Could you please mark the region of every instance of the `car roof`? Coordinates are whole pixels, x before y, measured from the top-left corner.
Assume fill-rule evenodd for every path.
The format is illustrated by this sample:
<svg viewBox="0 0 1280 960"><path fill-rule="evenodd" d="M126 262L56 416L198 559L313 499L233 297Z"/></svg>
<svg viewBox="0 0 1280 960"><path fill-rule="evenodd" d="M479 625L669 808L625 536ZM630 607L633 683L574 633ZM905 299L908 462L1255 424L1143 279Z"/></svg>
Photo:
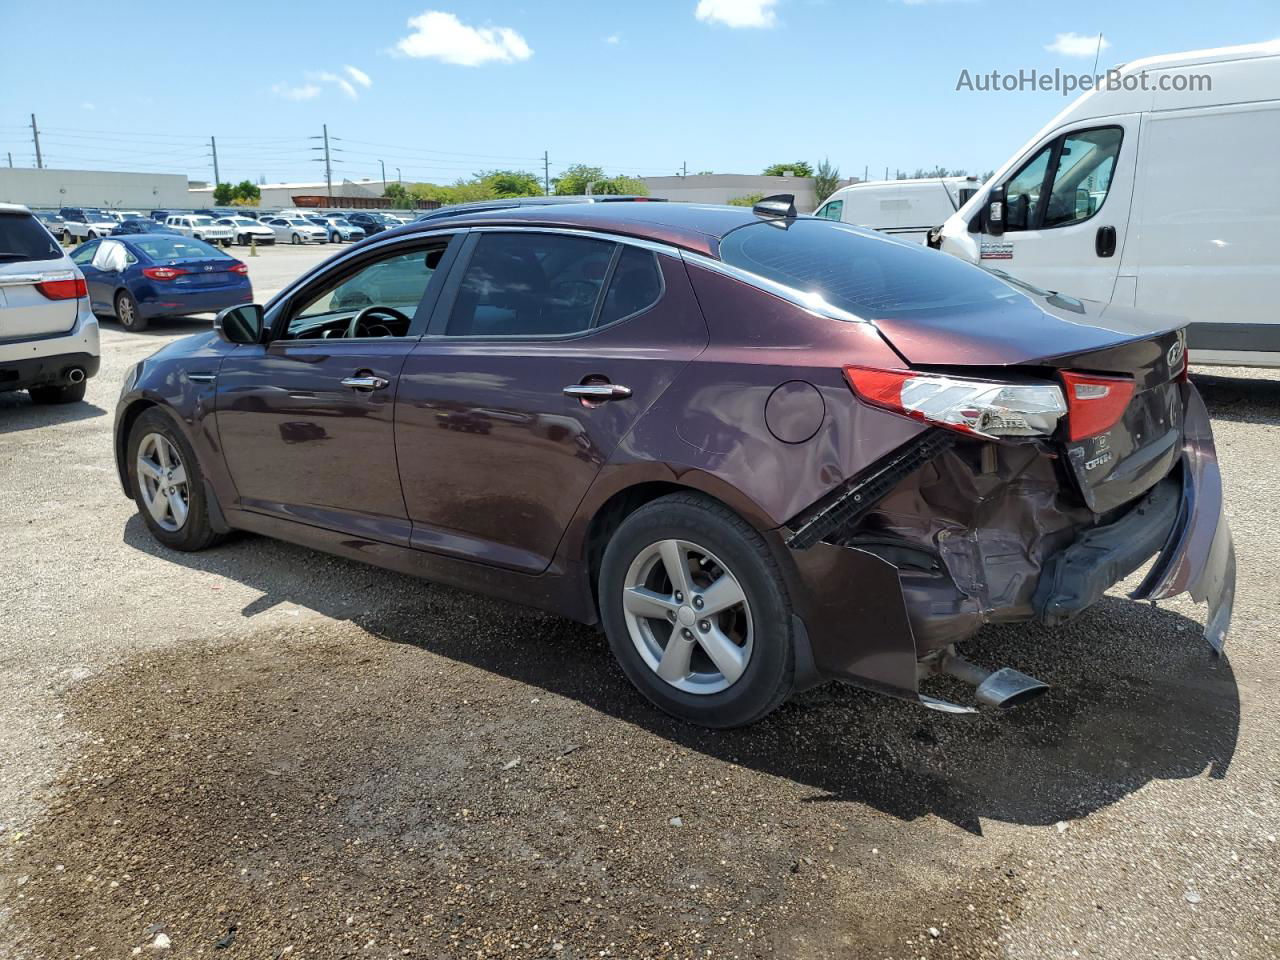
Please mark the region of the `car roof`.
<svg viewBox="0 0 1280 960"><path fill-rule="evenodd" d="M609 232L672 245L715 256L720 238L735 228L760 221L749 207L725 206L667 202L653 203L571 203L531 204L519 207L477 209L415 222L391 232L402 235L438 229L451 225L471 225L548 226Z"/></svg>
<svg viewBox="0 0 1280 960"><path fill-rule="evenodd" d="M31 212L27 206L21 204L7 203L0 203L0 213L6 213L17 214L21 213L30 214Z"/></svg>

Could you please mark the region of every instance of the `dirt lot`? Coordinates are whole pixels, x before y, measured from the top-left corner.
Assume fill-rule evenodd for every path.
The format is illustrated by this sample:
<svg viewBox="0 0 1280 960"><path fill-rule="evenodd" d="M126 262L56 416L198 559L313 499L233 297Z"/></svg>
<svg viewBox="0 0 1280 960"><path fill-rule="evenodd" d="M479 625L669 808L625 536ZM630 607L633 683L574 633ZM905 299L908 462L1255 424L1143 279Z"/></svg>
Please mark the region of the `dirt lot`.
<svg viewBox="0 0 1280 960"><path fill-rule="evenodd" d="M980 662L1012 664L1055 685L1048 697L1014 713L955 719L844 687L815 690L751 729L716 734L684 727L649 709L627 685L595 632L525 610L245 535L194 557L157 547L118 489L110 454L111 409L126 365L202 323L164 323L138 336L104 324L104 368L82 406L35 409L23 395L0 395L0 520L7 568L0 603L0 957L522 957L1071 958L1270 958L1280 956L1280 724L1273 645L1280 623L1274 450L1280 441L1280 377L1238 370L1197 376L1215 418L1241 568L1228 658L1215 661L1197 638L1200 610L1180 601L1158 609L1109 598L1066 630L990 629L972 653ZM331 250L270 251L250 262L260 295Z"/></svg>

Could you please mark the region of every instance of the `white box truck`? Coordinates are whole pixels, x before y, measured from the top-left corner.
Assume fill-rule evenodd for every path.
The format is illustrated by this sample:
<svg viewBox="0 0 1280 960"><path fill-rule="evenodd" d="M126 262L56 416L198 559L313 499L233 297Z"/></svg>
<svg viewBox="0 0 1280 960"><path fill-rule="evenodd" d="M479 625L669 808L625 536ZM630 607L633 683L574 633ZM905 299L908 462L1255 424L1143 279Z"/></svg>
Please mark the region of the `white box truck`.
<svg viewBox="0 0 1280 960"><path fill-rule="evenodd" d="M815 210L815 216L840 221L890 234L904 240L924 243L930 231L939 227L976 193L979 186L978 178L970 176L930 178L859 182L840 188Z"/></svg>
<svg viewBox="0 0 1280 960"><path fill-rule="evenodd" d="M1112 71L1113 82L1083 94L1016 152L941 229L930 245L973 262L998 268L1022 281L1066 295L1188 317L1192 361L1201 364L1280 366L1280 73L1280 40L1268 43L1167 55L1136 61Z"/></svg>

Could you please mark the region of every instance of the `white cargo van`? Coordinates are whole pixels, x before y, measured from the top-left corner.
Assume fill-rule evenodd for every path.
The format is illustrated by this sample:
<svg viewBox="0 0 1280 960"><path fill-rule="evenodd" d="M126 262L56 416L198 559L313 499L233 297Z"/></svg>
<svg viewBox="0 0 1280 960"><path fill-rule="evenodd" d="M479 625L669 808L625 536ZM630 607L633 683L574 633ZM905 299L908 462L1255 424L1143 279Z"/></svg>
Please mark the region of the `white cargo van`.
<svg viewBox="0 0 1280 960"><path fill-rule="evenodd" d="M1030 140L944 226L931 244L962 258L1002 269L1025 282L1072 296L1183 316L1190 320L1188 343L1195 363L1280 366L1280 62L1280 41L1153 57L1117 68L1115 84L1083 94Z"/></svg>
<svg viewBox="0 0 1280 960"><path fill-rule="evenodd" d="M969 177L931 178L860 182L838 189L813 215L873 229L897 236L901 239L924 243L929 232L942 224L976 193L979 186L978 178Z"/></svg>

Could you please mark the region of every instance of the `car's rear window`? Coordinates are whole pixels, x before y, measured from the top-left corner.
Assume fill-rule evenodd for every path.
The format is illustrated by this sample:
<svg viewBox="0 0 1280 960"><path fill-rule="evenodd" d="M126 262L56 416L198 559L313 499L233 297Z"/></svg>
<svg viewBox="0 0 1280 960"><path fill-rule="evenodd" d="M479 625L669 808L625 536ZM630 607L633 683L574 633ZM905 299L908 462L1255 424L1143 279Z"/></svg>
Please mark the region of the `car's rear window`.
<svg viewBox="0 0 1280 960"><path fill-rule="evenodd" d="M57 260L63 256L61 248L46 229L31 215L24 213L2 213L0 217L0 263Z"/></svg>
<svg viewBox="0 0 1280 960"><path fill-rule="evenodd" d="M195 258L208 259L229 257L224 252L202 241L182 236L157 235L133 240L133 245L154 260L190 259Z"/></svg>
<svg viewBox="0 0 1280 960"><path fill-rule="evenodd" d="M817 219L767 220L737 228L722 237L719 253L723 262L805 293L814 293L833 306L866 319L934 308L953 308L1007 300L1020 294L988 273L957 258L919 245L911 245L832 221Z"/></svg>

